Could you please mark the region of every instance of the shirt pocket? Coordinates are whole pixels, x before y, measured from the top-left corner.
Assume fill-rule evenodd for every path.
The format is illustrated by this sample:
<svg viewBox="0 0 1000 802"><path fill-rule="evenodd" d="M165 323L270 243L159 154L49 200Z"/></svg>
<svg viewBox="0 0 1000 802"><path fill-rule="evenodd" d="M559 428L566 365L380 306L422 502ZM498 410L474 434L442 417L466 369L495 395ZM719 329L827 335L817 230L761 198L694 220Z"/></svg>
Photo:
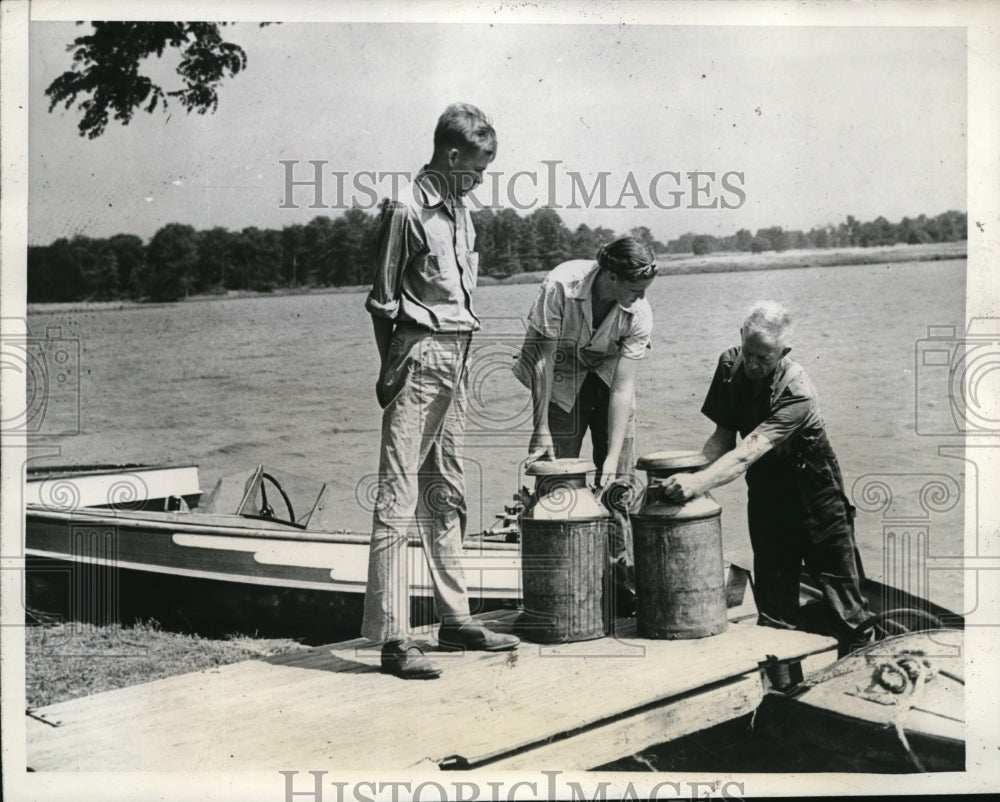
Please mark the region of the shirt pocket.
<svg viewBox="0 0 1000 802"><path fill-rule="evenodd" d="M455 265L449 263L437 255L429 252L416 266L416 277L412 291L414 296L419 299L419 303L432 309L437 313L439 305L453 303L460 292L459 273Z"/></svg>

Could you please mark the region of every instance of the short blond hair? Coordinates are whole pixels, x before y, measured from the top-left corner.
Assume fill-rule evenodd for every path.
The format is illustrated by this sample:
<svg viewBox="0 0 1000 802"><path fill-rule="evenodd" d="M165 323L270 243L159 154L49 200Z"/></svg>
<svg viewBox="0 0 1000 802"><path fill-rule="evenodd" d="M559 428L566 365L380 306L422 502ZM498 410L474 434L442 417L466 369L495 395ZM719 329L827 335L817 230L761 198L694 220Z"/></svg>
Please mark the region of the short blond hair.
<svg viewBox="0 0 1000 802"><path fill-rule="evenodd" d="M457 148L463 151L473 148L477 148L492 157L496 154L497 136L490 120L478 107L468 103L453 103L447 107L440 117L434 132L434 153L442 153L452 148Z"/></svg>

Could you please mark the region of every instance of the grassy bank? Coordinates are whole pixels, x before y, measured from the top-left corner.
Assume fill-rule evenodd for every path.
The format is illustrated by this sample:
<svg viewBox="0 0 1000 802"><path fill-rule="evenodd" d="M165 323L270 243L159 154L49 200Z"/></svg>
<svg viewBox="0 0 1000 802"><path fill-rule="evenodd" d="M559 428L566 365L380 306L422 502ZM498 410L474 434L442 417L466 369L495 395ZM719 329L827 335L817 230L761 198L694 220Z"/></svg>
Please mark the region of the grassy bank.
<svg viewBox="0 0 1000 802"><path fill-rule="evenodd" d="M112 626L101 627L75 623L52 626L30 626L25 629L26 705L30 710L58 702L181 674L212 669L221 665L307 648L295 641L286 639L263 639L240 635L220 640L163 631L153 622L130 627Z"/></svg>
<svg viewBox="0 0 1000 802"><path fill-rule="evenodd" d="M956 242L885 246L868 248L814 249L788 250L780 253L771 251L756 254L743 252L712 253L700 256L663 254L657 256L661 275L738 272L809 267L829 267L868 264L881 264L962 259L967 257L967 241ZM226 292L192 296L177 303L191 303L244 298L312 294L367 293L369 286L305 287L277 289L269 293L231 290ZM33 314L58 313L70 311L111 311L132 308L148 308L174 305L122 301L84 301L28 304L28 311ZM479 285L538 284L549 271L536 271L517 274L501 279L483 275L479 276Z"/></svg>

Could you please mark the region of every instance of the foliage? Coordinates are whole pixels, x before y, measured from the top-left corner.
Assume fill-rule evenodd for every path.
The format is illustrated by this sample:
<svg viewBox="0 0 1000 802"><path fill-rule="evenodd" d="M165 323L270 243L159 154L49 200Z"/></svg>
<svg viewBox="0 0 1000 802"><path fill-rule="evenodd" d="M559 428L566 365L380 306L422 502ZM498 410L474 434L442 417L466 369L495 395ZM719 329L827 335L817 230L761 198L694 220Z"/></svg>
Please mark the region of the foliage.
<svg viewBox="0 0 1000 802"><path fill-rule="evenodd" d="M369 285L372 280L376 217L356 207L335 218L318 216L305 225L295 224L279 230L250 227L234 232L220 226L197 232L192 226L172 223L161 228L146 246L138 236L120 234L107 239L78 236L28 248L28 301L35 302L136 298L160 301L176 300L191 294L236 290L264 292L286 288ZM654 252L679 255L730 252L758 253L789 248L836 248L965 240L967 215L952 210L932 218L922 215L893 224L881 217L865 224L850 216L838 226L827 225L804 232L771 227L753 233L743 228L727 238L687 232L663 245L643 226L630 232L653 244ZM617 237L611 229L581 225L571 232L553 209L543 208L523 218L512 209L473 211L482 274L501 278L524 272L548 270L567 259L594 259L599 247Z"/></svg>
<svg viewBox="0 0 1000 802"><path fill-rule="evenodd" d="M709 253L713 250L713 238L705 235L698 235L693 238L692 243L692 253L695 255L703 255Z"/></svg>
<svg viewBox="0 0 1000 802"><path fill-rule="evenodd" d="M174 301L198 289L196 273L198 254L195 229L191 226L173 223L161 228L154 236L147 248L145 262L140 274L139 285L141 294L157 301Z"/></svg>
<svg viewBox="0 0 1000 802"><path fill-rule="evenodd" d="M779 226L761 228L754 232L741 228L735 235L723 237L686 233L668 242L663 250L672 254L692 254L699 255L711 252L742 252L759 253L767 251L781 252L792 248L799 249L890 246L896 244L913 244L960 241L967 239L967 214L956 211L949 211L932 218L922 214L915 218L904 217L897 225L880 216L871 222L862 222L849 214L841 224L815 227L809 231L787 230Z"/></svg>
<svg viewBox="0 0 1000 802"><path fill-rule="evenodd" d="M54 80L44 92L50 99L49 111L62 103L67 110L75 104L83 113L78 126L81 135L93 139L104 133L111 115L126 126L140 107L151 114L157 107L168 108L168 98L176 99L189 112L196 111L200 114L216 110L219 100L217 88L221 81L234 76L247 66L246 53L237 45L223 40L219 30L222 23L194 22L94 22L92 34L76 38L66 49L73 52L73 66ZM161 57L168 48L178 49L181 60L176 70L183 87L167 91L139 70L150 55Z"/></svg>

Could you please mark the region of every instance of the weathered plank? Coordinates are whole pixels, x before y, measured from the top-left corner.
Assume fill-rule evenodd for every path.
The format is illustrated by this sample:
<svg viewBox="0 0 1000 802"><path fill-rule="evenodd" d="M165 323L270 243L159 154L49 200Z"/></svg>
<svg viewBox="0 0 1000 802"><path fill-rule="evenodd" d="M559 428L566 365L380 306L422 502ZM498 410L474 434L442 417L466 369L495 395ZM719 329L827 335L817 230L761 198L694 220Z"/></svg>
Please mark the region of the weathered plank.
<svg viewBox="0 0 1000 802"><path fill-rule="evenodd" d="M669 699L650 709L643 709L605 724L584 729L533 747L497 757L482 764L493 770L585 770L609 761L609 753L619 757L634 754L648 748L737 718L755 710L763 697L763 688L756 671L732 681ZM823 653L808 657L803 662L805 672L829 664L830 654Z"/></svg>
<svg viewBox="0 0 1000 802"><path fill-rule="evenodd" d="M761 628L743 621L716 637L685 641L642 641L626 626L618 637L553 646L526 643L514 653L433 654L446 671L440 680L407 683L378 672L378 653L359 640L261 660L254 660L48 706L36 713L59 726L28 720L28 762L34 770L202 770L240 768L280 768L310 763L339 768L399 768L440 763L456 758L474 765L517 756L518 765L532 765L532 751L558 743L579 742L580 761L596 764L628 754L635 744L627 728L641 726L643 747L745 713L747 702L727 708L727 693L698 700L700 694L731 684L754 684L757 664L771 654L783 659L813 655L832 661L835 645L831 639L803 633ZM576 749L568 746L539 753L538 760L563 760ZM498 626L511 619L501 614ZM672 711L672 701L685 703Z"/></svg>

